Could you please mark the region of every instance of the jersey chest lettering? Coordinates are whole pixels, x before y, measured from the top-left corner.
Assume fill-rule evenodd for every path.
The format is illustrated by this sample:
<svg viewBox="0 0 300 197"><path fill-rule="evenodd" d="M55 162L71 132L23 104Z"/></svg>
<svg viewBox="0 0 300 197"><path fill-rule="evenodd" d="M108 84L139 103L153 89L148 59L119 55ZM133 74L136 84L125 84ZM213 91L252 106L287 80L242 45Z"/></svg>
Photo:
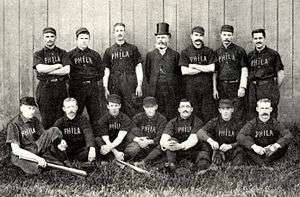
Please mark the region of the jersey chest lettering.
<svg viewBox="0 0 300 197"><path fill-rule="evenodd" d="M229 53L225 52L224 54L220 54L218 57L218 60L220 63L226 61L230 60L235 61L236 61L236 58L234 53Z"/></svg>
<svg viewBox="0 0 300 197"><path fill-rule="evenodd" d="M93 61L91 57L87 56L82 56L80 57L75 57L74 59L74 63L77 64L93 64Z"/></svg>
<svg viewBox="0 0 300 197"><path fill-rule="evenodd" d="M22 136L26 136L33 135L35 132L36 134L36 132L35 128L31 127L27 128L26 128L22 130L21 129L21 134Z"/></svg>
<svg viewBox="0 0 300 197"><path fill-rule="evenodd" d="M273 130L259 130L255 132L255 138L267 137L271 137L275 135L274 134Z"/></svg>
<svg viewBox="0 0 300 197"><path fill-rule="evenodd" d="M142 124L141 129L143 132L152 133L156 133L156 127L151 125L143 125Z"/></svg>
<svg viewBox="0 0 300 197"><path fill-rule="evenodd" d="M268 59L270 58L254 58L256 59L252 59L251 62L251 67L255 67L269 65L270 60Z"/></svg>
<svg viewBox="0 0 300 197"><path fill-rule="evenodd" d="M69 128L64 128L64 131L63 131L65 135L80 135L81 133L81 129L78 127L67 127Z"/></svg>
<svg viewBox="0 0 300 197"><path fill-rule="evenodd" d="M118 122L112 122L114 123L109 123L109 129L120 129L121 128L121 124Z"/></svg>
<svg viewBox="0 0 300 197"><path fill-rule="evenodd" d="M221 138L223 136L230 137L234 137L235 136L235 132L234 131L227 128L223 129L220 129L218 133L218 134Z"/></svg>
<svg viewBox="0 0 300 197"><path fill-rule="evenodd" d="M127 58L130 57L129 51L125 50L127 51L118 51L112 52L111 57L112 60L119 59Z"/></svg>
<svg viewBox="0 0 300 197"><path fill-rule="evenodd" d="M61 62L61 58L57 55L52 54L52 55L44 57L44 60L45 64L55 64Z"/></svg>
<svg viewBox="0 0 300 197"><path fill-rule="evenodd" d="M203 63L207 63L207 56L198 54L199 55L194 56L190 56L189 58L192 63L196 63L200 62Z"/></svg>
<svg viewBox="0 0 300 197"><path fill-rule="evenodd" d="M180 133L190 133L192 129L192 127L187 125L183 125L185 126L180 126L177 128L177 132Z"/></svg>

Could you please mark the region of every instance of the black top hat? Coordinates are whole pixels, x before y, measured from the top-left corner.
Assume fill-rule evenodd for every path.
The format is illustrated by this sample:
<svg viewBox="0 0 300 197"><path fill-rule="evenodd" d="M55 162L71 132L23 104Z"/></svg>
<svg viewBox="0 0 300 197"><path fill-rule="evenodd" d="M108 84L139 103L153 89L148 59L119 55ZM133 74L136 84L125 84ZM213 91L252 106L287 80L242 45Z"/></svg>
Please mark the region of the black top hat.
<svg viewBox="0 0 300 197"><path fill-rule="evenodd" d="M169 25L168 23L160 22L162 23L157 23L157 33L155 33L155 36L160 35L170 35L168 36L172 35L169 33Z"/></svg>

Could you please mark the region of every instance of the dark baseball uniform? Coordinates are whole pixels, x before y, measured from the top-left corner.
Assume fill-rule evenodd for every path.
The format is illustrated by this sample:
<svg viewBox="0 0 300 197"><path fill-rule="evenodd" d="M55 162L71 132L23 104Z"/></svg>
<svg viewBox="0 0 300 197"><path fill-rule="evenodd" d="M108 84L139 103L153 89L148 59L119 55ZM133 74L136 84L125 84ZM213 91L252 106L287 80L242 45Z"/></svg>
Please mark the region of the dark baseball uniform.
<svg viewBox="0 0 300 197"><path fill-rule="evenodd" d="M195 75L184 75L184 79L186 84L186 93L193 106L195 114L199 117L205 122L206 122L215 116L216 114L215 102L213 98L213 85L212 80L213 72L207 73L202 72ZM179 65L188 67L189 64L194 64L207 65L218 62L216 56L213 50L203 45L200 49L195 48L192 44L190 46L183 50L180 57Z"/></svg>
<svg viewBox="0 0 300 197"><path fill-rule="evenodd" d="M107 49L106 50L103 57L103 60L105 67L109 68L110 72L109 81L109 88L110 94L117 94L121 96L122 100L122 106L121 110L125 113L130 117L133 117L137 112L141 111L141 101L135 97L135 93L137 85L137 78L135 70L137 65L142 62L140 54L136 46L135 46L126 42L121 45L116 44L116 43Z"/></svg>
<svg viewBox="0 0 300 197"><path fill-rule="evenodd" d="M62 138L62 134L58 128L52 127L48 130L44 130L39 120L35 116L31 119L26 119L23 115L19 114L19 115L15 117L8 123L7 128L7 134L6 143L13 143L18 144L21 148L31 152L42 157L48 161L54 162L63 165L55 156L57 156L50 151L52 142L58 138ZM29 174L38 174L40 171L36 163L31 162L21 159L17 156L12 154L11 156L11 160L13 164L21 168L25 172Z"/></svg>
<svg viewBox="0 0 300 197"><path fill-rule="evenodd" d="M73 120L69 119L65 114L65 116L59 119L55 122L54 126L59 128L62 132L64 140L66 141L68 146L66 152L69 158L73 159L71 160L87 161L88 159L89 148L91 147L95 147L95 140L92 129L88 120L85 116L79 115L77 115Z"/></svg>
<svg viewBox="0 0 300 197"><path fill-rule="evenodd" d="M262 122L259 118L254 118L254 119L246 123L242 128L237 137L237 139L241 145L243 145L247 150L246 152L251 159L256 163L260 165L268 164L284 156L288 148L288 146L291 141L292 136L289 130L284 128L284 126L279 122L276 119L272 118L266 122ZM274 154L269 157L267 157L264 155L261 156L255 153L250 147L255 144L259 146L264 147L275 143L282 145Z"/></svg>
<svg viewBox="0 0 300 197"><path fill-rule="evenodd" d="M147 81L149 84L148 91L147 95L157 98L158 106L159 106L158 111L161 113L169 120L175 117L177 110L178 103L182 96L182 93L186 87L182 87L182 76L179 64L178 66L180 56L179 53L169 48L167 48L164 55L161 55L158 49L154 50L146 54L145 74Z"/></svg>
<svg viewBox="0 0 300 197"><path fill-rule="evenodd" d="M107 112L102 118L97 121L97 124L95 132L96 141L97 143L99 148L103 145L105 145L105 142L103 141L102 136L109 136L109 140L112 142L116 139L119 133L119 131L125 131L129 132L131 130L132 126L132 122L129 117L125 114L121 112L115 117L111 115ZM126 139L125 137L121 144L117 147L116 146L117 150L122 151L124 150L126 144L125 143Z"/></svg>
<svg viewBox="0 0 300 197"><path fill-rule="evenodd" d="M219 99L230 99L234 101L234 106L235 110L234 114L238 119L242 119L244 114L245 97L239 98L238 95L238 91L240 84L241 72L242 68L247 67L247 54L243 48L233 43L231 43L226 49L223 45L218 49L216 51L218 62L216 63L217 81L217 87L219 94Z"/></svg>
<svg viewBox="0 0 300 197"><path fill-rule="evenodd" d="M127 156L126 157L134 159L135 157L142 158L146 156L151 152L153 148L159 146L159 142L161 137L161 135L167 123L167 119L161 114L157 112L154 116L155 117L149 118L144 111L140 113L135 115L132 120L134 125L130 132L128 134L128 141L129 143L126 148L124 152ZM150 139L154 140L154 143L143 149L136 142L132 142L135 137L146 137Z"/></svg>
<svg viewBox="0 0 300 197"><path fill-rule="evenodd" d="M277 106L279 102L280 95L279 88L277 82L277 72L284 69L280 56L275 50L271 49L266 46L263 50L259 52L255 49L248 54L249 68L249 96L248 100L249 104L249 118L250 120L256 117L256 105L258 100L264 98L268 98L271 100L273 109L272 117L277 118L278 112L278 108Z"/></svg>
<svg viewBox="0 0 300 197"><path fill-rule="evenodd" d="M241 164L242 162L242 150L240 146L238 144L236 137L240 130L243 126L243 122L235 118L233 118L228 121L223 120L221 116L217 116L219 117L214 118L205 124L197 133L198 138L206 142L209 138L211 138L219 143L220 147L223 144L228 144L232 145L232 149L229 150L225 152L225 155L226 161L231 161L235 165Z"/></svg>
<svg viewBox="0 0 300 197"><path fill-rule="evenodd" d="M85 106L89 115L90 121L93 127L94 122L102 116L106 110L104 91L102 83L102 79L104 75L104 68L102 64L101 58L99 53L89 48L82 50L77 47L69 52L69 56L71 61L70 82L70 89L69 87L70 96L75 98L78 103L78 109L77 114L81 115Z"/></svg>
<svg viewBox="0 0 300 197"><path fill-rule="evenodd" d="M57 119L63 116L62 105L64 100L67 96L67 91L66 80L68 79L68 75L61 76L42 73L37 72L37 78L39 81L36 92L36 99L42 119L42 123L45 129L47 129L51 127ZM33 58L33 69L36 69L36 65L41 64L53 65L56 64L62 64L63 66L71 64L70 60L66 51L55 46L53 49L48 49L50 48L45 47L41 50L34 53Z"/></svg>

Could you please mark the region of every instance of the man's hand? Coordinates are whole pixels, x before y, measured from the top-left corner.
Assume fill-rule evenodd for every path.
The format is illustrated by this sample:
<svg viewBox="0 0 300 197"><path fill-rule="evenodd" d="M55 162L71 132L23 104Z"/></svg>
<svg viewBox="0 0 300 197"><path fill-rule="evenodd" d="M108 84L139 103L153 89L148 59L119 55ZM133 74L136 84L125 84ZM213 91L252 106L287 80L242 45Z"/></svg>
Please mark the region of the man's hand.
<svg viewBox="0 0 300 197"><path fill-rule="evenodd" d="M40 166L44 168L47 166L47 163L45 159L41 157L39 157L38 161L37 159L38 166Z"/></svg>
<svg viewBox="0 0 300 197"><path fill-rule="evenodd" d="M114 152L115 159L123 161L124 159L124 153L120 151L114 151L113 154Z"/></svg>
<svg viewBox="0 0 300 197"><path fill-rule="evenodd" d="M216 101L217 99L218 101L219 97L217 89L213 89L213 97Z"/></svg>
<svg viewBox="0 0 300 197"><path fill-rule="evenodd" d="M143 95L142 92L142 86L140 85L139 84L136 88L136 93L137 97L141 97Z"/></svg>
<svg viewBox="0 0 300 197"><path fill-rule="evenodd" d="M107 145L102 145L100 151L100 152L102 155L106 155L108 153L112 150L112 146L105 144Z"/></svg>
<svg viewBox="0 0 300 197"><path fill-rule="evenodd" d="M181 145L176 141L174 140L170 140L168 145L168 149L172 151L176 151L182 149Z"/></svg>
<svg viewBox="0 0 300 197"><path fill-rule="evenodd" d="M225 157L224 153L219 150L214 150L213 152L212 159L212 163L218 166L222 164L223 161L225 161Z"/></svg>
<svg viewBox="0 0 300 197"><path fill-rule="evenodd" d="M245 95L245 88L241 87L238 89L238 97L244 97Z"/></svg>
<svg viewBox="0 0 300 197"><path fill-rule="evenodd" d="M96 152L95 147L90 147L89 150L88 157L88 161L90 161L90 162L95 160L96 156Z"/></svg>
<svg viewBox="0 0 300 197"><path fill-rule="evenodd" d="M106 100L107 98L110 93L107 87L104 87L105 96Z"/></svg>
<svg viewBox="0 0 300 197"><path fill-rule="evenodd" d="M215 141L211 138L210 138L206 141L209 143L213 150L218 150L219 149L219 145L218 142Z"/></svg>
<svg viewBox="0 0 300 197"><path fill-rule="evenodd" d="M266 156L268 156L268 157L272 155L274 153L281 147L278 143L274 143L274 144L269 145L263 149L265 149Z"/></svg>
<svg viewBox="0 0 300 197"><path fill-rule="evenodd" d="M265 149L262 147L255 144L254 143L251 147L254 151L255 152L260 155L266 154L265 153Z"/></svg>
<svg viewBox="0 0 300 197"><path fill-rule="evenodd" d="M61 151L66 151L66 150L68 146L65 140L63 138L61 141L57 146L57 148Z"/></svg>
<svg viewBox="0 0 300 197"><path fill-rule="evenodd" d="M220 146L220 150L224 152L228 151L228 150L232 149L232 145L230 144L223 144Z"/></svg>

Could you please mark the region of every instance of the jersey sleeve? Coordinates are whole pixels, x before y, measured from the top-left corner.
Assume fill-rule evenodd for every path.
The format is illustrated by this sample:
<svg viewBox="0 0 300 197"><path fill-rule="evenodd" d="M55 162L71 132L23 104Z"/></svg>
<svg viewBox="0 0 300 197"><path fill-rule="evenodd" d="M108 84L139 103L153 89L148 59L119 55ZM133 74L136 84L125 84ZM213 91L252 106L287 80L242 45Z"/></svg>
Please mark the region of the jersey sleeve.
<svg viewBox="0 0 300 197"><path fill-rule="evenodd" d="M111 56L109 48L108 50L107 48L103 56L103 63L104 67L106 67L110 69L111 69L111 63L112 65L111 60Z"/></svg>
<svg viewBox="0 0 300 197"><path fill-rule="evenodd" d="M7 130L6 143L14 143L19 145L20 146L19 128L18 127L16 124L10 123L7 126Z"/></svg>
<svg viewBox="0 0 300 197"><path fill-rule="evenodd" d="M202 128L197 131L197 134L198 138L204 141L206 141L210 138L212 138L212 132L215 130L217 121L216 119L211 119L213 120L208 121Z"/></svg>
<svg viewBox="0 0 300 197"><path fill-rule="evenodd" d="M102 78L104 74L104 68L103 63L101 57L99 53L96 53L96 58L95 56L96 61L96 65L98 69L98 71Z"/></svg>
<svg viewBox="0 0 300 197"><path fill-rule="evenodd" d="M124 114L122 117L120 130L129 132L133 126L132 122L128 116Z"/></svg>
<svg viewBox="0 0 300 197"><path fill-rule="evenodd" d="M283 64L281 60L281 58L278 52L275 52L275 55L274 64L276 72L281 71L279 70L284 70L284 68Z"/></svg>
<svg viewBox="0 0 300 197"><path fill-rule="evenodd" d="M140 116L141 115L137 114L132 118L132 127L130 131L128 132L127 137L128 141L131 141L129 142L134 141L132 140L136 137L140 137L141 131L139 126L140 120Z"/></svg>
<svg viewBox="0 0 300 197"><path fill-rule="evenodd" d="M217 55L214 50L210 49L208 55L208 64L212 64L215 63L215 65L218 61L218 59Z"/></svg>
<svg viewBox="0 0 300 197"><path fill-rule="evenodd" d="M68 53L64 50L62 50L62 55L61 53L62 57L62 62L63 66L67 65L71 65L71 61Z"/></svg>
<svg viewBox="0 0 300 197"><path fill-rule="evenodd" d="M86 145L88 147L95 147L95 138L90 124L86 117L82 117L81 124L81 125L85 139Z"/></svg>
<svg viewBox="0 0 300 197"><path fill-rule="evenodd" d="M179 61L179 66L183 66L188 67L189 63L190 65L190 60L186 52L186 50L183 50L181 53Z"/></svg>
<svg viewBox="0 0 300 197"><path fill-rule="evenodd" d="M163 134L167 134L171 136L175 135L174 134L174 131L175 127L174 129L176 119L177 118L170 120L167 124L163 132Z"/></svg>
<svg viewBox="0 0 300 197"><path fill-rule="evenodd" d="M38 118L34 117L34 127L36 130L36 132L37 136L41 136L43 133L45 131L43 126L41 122Z"/></svg>
<svg viewBox="0 0 300 197"><path fill-rule="evenodd" d="M106 116L105 114L103 117L99 119L95 125L95 129L94 133L95 137L101 137L107 135L109 135L108 120L107 114Z"/></svg>
<svg viewBox="0 0 300 197"><path fill-rule="evenodd" d="M280 132L279 139L278 138L277 143L281 145L281 147L285 147L286 146L290 143L292 139L292 135L290 131L283 126L283 124L277 121L276 120L275 128Z"/></svg>
<svg viewBox="0 0 300 197"><path fill-rule="evenodd" d="M191 133L196 134L199 129L201 129L201 128L203 125L203 123L201 119L195 116L193 122L194 120L193 127Z"/></svg>
<svg viewBox="0 0 300 197"><path fill-rule="evenodd" d="M44 62L43 58L39 52L35 52L33 56L33 69L36 69L36 66L39 64L43 64Z"/></svg>
<svg viewBox="0 0 300 197"><path fill-rule="evenodd" d="M241 48L239 52L239 54L241 57L239 66L242 68L246 67L247 68L248 68L248 64L247 55L245 50Z"/></svg>
<svg viewBox="0 0 300 197"><path fill-rule="evenodd" d="M151 82L150 81L151 71L152 70L151 65L152 67L151 60L151 54L149 53L146 54L145 69L145 75L147 83Z"/></svg>
<svg viewBox="0 0 300 197"><path fill-rule="evenodd" d="M141 55L137 47L135 46L134 45L133 56L134 54L135 65L140 64L138 63L142 63L142 60Z"/></svg>
<svg viewBox="0 0 300 197"><path fill-rule="evenodd" d="M156 137L152 140L154 140L154 144L158 145L161 138L161 136L165 128L167 123L167 119L163 116L162 115L159 119L159 121L157 126L157 130Z"/></svg>
<svg viewBox="0 0 300 197"><path fill-rule="evenodd" d="M239 133L238 132L237 139L238 143L244 146L249 149L250 149L253 144L255 144L254 140L251 134L253 126L253 124L251 120L250 122L248 122L244 125Z"/></svg>

